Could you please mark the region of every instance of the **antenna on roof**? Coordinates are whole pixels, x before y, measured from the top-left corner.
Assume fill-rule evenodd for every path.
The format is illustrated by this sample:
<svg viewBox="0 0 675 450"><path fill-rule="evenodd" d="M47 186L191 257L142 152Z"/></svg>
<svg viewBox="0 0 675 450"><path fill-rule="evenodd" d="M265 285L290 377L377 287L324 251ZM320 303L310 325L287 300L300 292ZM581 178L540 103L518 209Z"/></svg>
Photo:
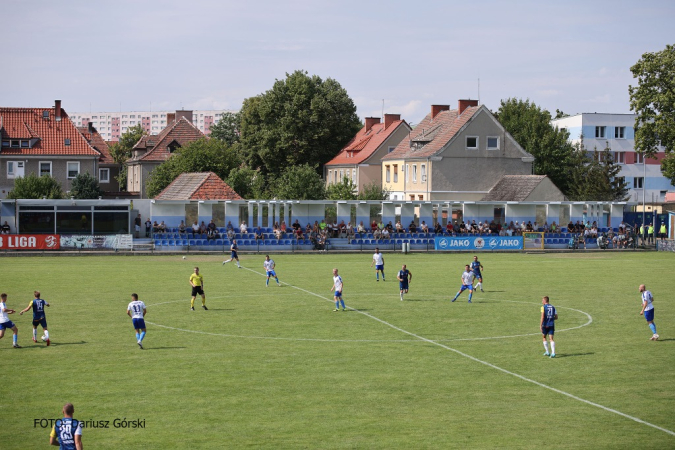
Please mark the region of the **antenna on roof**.
<svg viewBox="0 0 675 450"><path fill-rule="evenodd" d="M478 103L480 106L480 79L478 76Z"/></svg>
<svg viewBox="0 0 675 450"><path fill-rule="evenodd" d="M382 113L381 117L384 117L384 99L382 99Z"/></svg>

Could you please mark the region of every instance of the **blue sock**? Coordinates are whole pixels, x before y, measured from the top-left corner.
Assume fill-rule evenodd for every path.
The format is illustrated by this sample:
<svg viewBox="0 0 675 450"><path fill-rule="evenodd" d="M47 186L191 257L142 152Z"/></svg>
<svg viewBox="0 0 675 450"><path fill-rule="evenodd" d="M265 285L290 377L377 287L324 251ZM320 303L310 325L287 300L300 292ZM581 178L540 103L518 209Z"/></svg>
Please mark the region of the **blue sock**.
<svg viewBox="0 0 675 450"><path fill-rule="evenodd" d="M461 292L459 292L455 295L454 299L456 300L459 296Z"/></svg>
<svg viewBox="0 0 675 450"><path fill-rule="evenodd" d="M382 273L382 279L385 280L385 276L383 272Z"/></svg>
<svg viewBox="0 0 675 450"><path fill-rule="evenodd" d="M379 272L376 272L376 279L379 280Z"/></svg>
<svg viewBox="0 0 675 450"><path fill-rule="evenodd" d="M340 302L342 306L343 309L346 309L345 306L344 300L341 299Z"/></svg>
<svg viewBox="0 0 675 450"><path fill-rule="evenodd" d="M17 344L18 335L17 334L13 334L13 344Z"/></svg>
<svg viewBox="0 0 675 450"><path fill-rule="evenodd" d="M267 278L266 283L267 286L269 283L269 278Z"/></svg>
<svg viewBox="0 0 675 450"><path fill-rule="evenodd" d="M281 283L279 281L278 278L275 278L275 279L278 285L279 284Z"/></svg>
<svg viewBox="0 0 675 450"><path fill-rule="evenodd" d="M650 323L649 326L649 327L653 333L654 334L656 334L656 327L654 323Z"/></svg>
<svg viewBox="0 0 675 450"><path fill-rule="evenodd" d="M335 308L338 309L339 309L339 301L336 300L335 303Z"/></svg>
<svg viewBox="0 0 675 450"><path fill-rule="evenodd" d="M470 292L469 295L468 301L469 300L470 302L472 298L472 294L474 293Z"/></svg>
<svg viewBox="0 0 675 450"><path fill-rule="evenodd" d="M138 342L140 339L140 335L137 331L136 334L136 338Z"/></svg>
<svg viewBox="0 0 675 450"><path fill-rule="evenodd" d="M140 340L141 342L144 338L146 334L145 330L144 332L143 330L140 334Z"/></svg>

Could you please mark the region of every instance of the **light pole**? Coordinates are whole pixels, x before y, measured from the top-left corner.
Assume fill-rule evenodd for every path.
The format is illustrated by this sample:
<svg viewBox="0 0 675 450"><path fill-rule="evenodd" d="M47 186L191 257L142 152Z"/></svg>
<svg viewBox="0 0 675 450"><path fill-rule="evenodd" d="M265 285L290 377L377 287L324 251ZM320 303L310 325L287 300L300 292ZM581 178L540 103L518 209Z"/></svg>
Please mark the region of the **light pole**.
<svg viewBox="0 0 675 450"><path fill-rule="evenodd" d="M643 208L643 224L642 222L643 230L643 237L644 235L644 228L646 224L646 169L646 156L644 152L643 154Z"/></svg>

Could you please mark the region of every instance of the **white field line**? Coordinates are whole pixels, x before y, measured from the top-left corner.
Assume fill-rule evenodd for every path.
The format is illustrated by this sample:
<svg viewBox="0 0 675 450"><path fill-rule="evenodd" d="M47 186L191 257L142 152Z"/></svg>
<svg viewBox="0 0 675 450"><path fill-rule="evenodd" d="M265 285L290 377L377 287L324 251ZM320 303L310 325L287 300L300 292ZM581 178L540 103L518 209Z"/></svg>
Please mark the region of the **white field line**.
<svg viewBox="0 0 675 450"><path fill-rule="evenodd" d="M413 337L430 344L435 345L469 359L473 361L512 376L573 399L586 404L620 416L653 428L661 431L670 435L675 436L675 432L619 411L579 397L567 392L555 388L518 374L507 370L485 361L479 359L443 344L433 340L428 339L394 325L365 312L354 308L348 307L351 310L370 318L402 333ZM332 302L332 300L302 288L285 283L289 286L327 301ZM250 268L243 267L246 269L262 276L267 276Z"/></svg>

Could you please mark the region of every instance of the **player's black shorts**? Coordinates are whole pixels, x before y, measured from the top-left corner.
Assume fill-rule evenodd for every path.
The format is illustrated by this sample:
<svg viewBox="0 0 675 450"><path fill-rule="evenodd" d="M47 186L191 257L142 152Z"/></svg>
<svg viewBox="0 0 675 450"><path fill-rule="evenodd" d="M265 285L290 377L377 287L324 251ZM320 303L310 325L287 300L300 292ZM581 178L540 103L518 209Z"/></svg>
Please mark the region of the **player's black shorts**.
<svg viewBox="0 0 675 450"><path fill-rule="evenodd" d="M200 295L201 296L205 295L203 290L201 286L196 286L192 288L192 296Z"/></svg>

